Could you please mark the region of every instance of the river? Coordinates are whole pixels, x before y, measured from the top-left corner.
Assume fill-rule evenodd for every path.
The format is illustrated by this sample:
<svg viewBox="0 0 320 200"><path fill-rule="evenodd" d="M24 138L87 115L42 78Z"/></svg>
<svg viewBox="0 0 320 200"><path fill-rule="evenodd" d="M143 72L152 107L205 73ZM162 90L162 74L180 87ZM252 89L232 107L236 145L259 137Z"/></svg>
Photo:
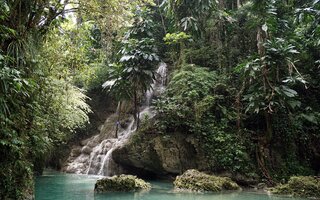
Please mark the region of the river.
<svg viewBox="0 0 320 200"><path fill-rule="evenodd" d="M36 200L103 200L107 199L114 200L304 200L304 199L280 197L278 196L271 196L264 193L260 193L247 191L227 193L178 193L173 191L172 183L160 181L152 181L152 189L148 192L119 192L100 194L94 194L94 185L97 179L101 178L101 176L85 175L68 174L52 171L45 171L43 175L36 178L36 184L35 193Z"/></svg>

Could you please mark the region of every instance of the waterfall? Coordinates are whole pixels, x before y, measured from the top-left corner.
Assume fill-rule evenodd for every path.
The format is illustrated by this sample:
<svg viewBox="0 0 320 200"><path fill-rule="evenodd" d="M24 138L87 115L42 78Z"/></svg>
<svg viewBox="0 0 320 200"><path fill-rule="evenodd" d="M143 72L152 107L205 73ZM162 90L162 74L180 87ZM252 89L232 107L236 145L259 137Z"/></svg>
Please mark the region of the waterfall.
<svg viewBox="0 0 320 200"><path fill-rule="evenodd" d="M115 170L122 171L114 162L112 158L112 153L114 149L126 143L132 133L136 131L136 128L133 116L128 117L125 129L120 126L119 130L116 129L117 124L117 114L114 114L107 118L100 130L99 134L80 142L84 146L80 147L74 146L63 170L69 173L86 174L94 174L106 176L110 176L114 174ZM151 101L154 96L159 96L165 89L167 74L167 65L164 63L160 63L156 73L156 79L151 86L150 90L146 92L144 105L140 109L140 117L142 121L146 118L152 118L156 114L154 109L150 105ZM116 131L118 131L118 137L115 138Z"/></svg>

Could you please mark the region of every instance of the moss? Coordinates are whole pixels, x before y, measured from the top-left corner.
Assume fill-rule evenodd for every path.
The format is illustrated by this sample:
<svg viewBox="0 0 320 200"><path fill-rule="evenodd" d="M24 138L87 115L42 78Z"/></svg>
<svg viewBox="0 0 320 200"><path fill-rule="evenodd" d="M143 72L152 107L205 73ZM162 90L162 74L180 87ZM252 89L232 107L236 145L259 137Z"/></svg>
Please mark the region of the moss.
<svg viewBox="0 0 320 200"><path fill-rule="evenodd" d="M290 195L300 197L314 197L319 198L320 196L320 179L315 177L307 176L295 176L290 178L287 184L282 184L277 186L270 191L275 194L279 194Z"/></svg>
<svg viewBox="0 0 320 200"><path fill-rule="evenodd" d="M175 181L174 182L175 189L182 189L194 191L211 191L216 192L224 190L237 190L241 188L234 182L229 178L225 177L219 177L211 175L206 174L193 169L190 170L187 170L185 173L180 176L177 176Z"/></svg>
<svg viewBox="0 0 320 200"><path fill-rule="evenodd" d="M114 176L110 178L106 178L98 180L97 181L95 185L95 192L107 192L126 191L132 191L147 190L151 188L151 185L143 180L131 175L122 175L118 176Z"/></svg>

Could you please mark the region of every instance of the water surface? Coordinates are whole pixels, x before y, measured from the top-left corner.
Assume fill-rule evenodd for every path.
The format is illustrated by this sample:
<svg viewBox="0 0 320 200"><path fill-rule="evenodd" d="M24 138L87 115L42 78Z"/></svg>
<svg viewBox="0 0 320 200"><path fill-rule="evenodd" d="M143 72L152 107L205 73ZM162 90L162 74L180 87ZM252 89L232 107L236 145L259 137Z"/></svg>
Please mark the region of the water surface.
<svg viewBox="0 0 320 200"><path fill-rule="evenodd" d="M152 182L152 190L148 192L124 192L100 194L94 194L93 190L94 188L94 184L98 178L102 178L99 176L93 176L83 175L67 174L51 171L47 171L41 176L36 178L36 200L103 200L107 199L114 200L304 200L302 199L281 197L275 196L270 196L266 194L259 194L255 192L249 192L247 191L243 192L221 193L205 193L201 194L197 193L177 193L172 190L173 188L172 184L168 182Z"/></svg>

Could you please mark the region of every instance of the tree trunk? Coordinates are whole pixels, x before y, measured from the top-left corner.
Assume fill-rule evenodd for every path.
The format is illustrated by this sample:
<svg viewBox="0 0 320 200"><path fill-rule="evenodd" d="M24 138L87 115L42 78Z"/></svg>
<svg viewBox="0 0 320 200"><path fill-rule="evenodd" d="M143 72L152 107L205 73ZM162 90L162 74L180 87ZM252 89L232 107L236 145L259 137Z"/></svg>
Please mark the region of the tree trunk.
<svg viewBox="0 0 320 200"><path fill-rule="evenodd" d="M269 143L270 143L270 142L272 138L273 133L272 122L272 118L271 114L266 111L265 112L266 131L266 142Z"/></svg>
<svg viewBox="0 0 320 200"><path fill-rule="evenodd" d="M160 0L157 0L159 13L161 18L161 21L164 32L165 35L167 32L164 19L163 15L160 8Z"/></svg>
<svg viewBox="0 0 320 200"><path fill-rule="evenodd" d="M136 116L137 110L137 93L135 88L134 95L134 120L137 121L137 114Z"/></svg>
<svg viewBox="0 0 320 200"><path fill-rule="evenodd" d="M272 127L272 117L270 112L272 112L272 108L270 106L269 110L265 110L264 112L265 126L265 132L262 138L263 142L259 141L261 142L258 144L257 156L257 160L259 165L259 167L262 173L267 179L269 183L269 185L274 185L274 183L270 174L267 166L268 158L265 152L267 148L270 152L270 144L272 137L273 132ZM257 48L260 59L260 65L262 66L262 70L261 75L264 92L265 97L266 95L267 97L270 92L270 88L272 91L272 86L269 81L268 76L268 66L264 58L266 54L266 50L264 45L267 39L268 35L267 31L263 30L262 26L258 26L257 33ZM270 102L265 102L268 103Z"/></svg>
<svg viewBox="0 0 320 200"><path fill-rule="evenodd" d="M140 123L140 112L138 110L137 115L137 131L139 129Z"/></svg>
<svg viewBox="0 0 320 200"><path fill-rule="evenodd" d="M139 121L140 121L139 117L138 102L137 89L135 89L134 94L134 119L136 123L137 129L139 128Z"/></svg>
<svg viewBox="0 0 320 200"><path fill-rule="evenodd" d="M180 57L178 62L178 66L180 65L184 65L186 62L185 49L185 45L183 41L181 41L180 44Z"/></svg>
<svg viewBox="0 0 320 200"><path fill-rule="evenodd" d="M118 138L118 132L120 124L121 116L120 118L121 112L121 104L122 104L120 100L118 103L117 111L117 115L116 128L115 138Z"/></svg>
<svg viewBox="0 0 320 200"><path fill-rule="evenodd" d="M246 82L245 80L242 84L242 86L240 90L236 96L236 103L235 101L237 112L237 126L239 132L241 129L241 115L242 111L241 98L246 86Z"/></svg>
<svg viewBox="0 0 320 200"><path fill-rule="evenodd" d="M241 6L241 0L237 0L237 8L238 10Z"/></svg>

